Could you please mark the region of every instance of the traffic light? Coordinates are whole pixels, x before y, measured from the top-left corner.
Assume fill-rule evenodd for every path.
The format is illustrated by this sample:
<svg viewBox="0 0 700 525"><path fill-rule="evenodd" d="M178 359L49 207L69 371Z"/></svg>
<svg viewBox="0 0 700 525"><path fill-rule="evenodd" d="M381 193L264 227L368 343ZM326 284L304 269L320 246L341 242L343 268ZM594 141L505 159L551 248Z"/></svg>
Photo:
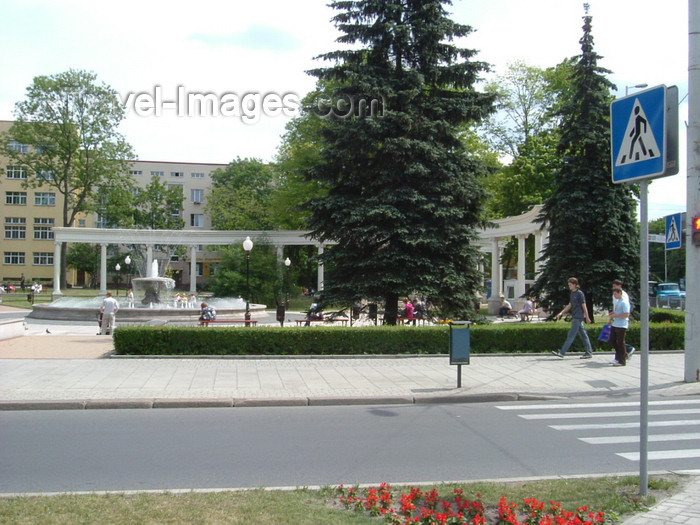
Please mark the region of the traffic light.
<svg viewBox="0 0 700 525"><path fill-rule="evenodd" d="M695 246L700 246L700 216L695 216L692 220L692 241Z"/></svg>

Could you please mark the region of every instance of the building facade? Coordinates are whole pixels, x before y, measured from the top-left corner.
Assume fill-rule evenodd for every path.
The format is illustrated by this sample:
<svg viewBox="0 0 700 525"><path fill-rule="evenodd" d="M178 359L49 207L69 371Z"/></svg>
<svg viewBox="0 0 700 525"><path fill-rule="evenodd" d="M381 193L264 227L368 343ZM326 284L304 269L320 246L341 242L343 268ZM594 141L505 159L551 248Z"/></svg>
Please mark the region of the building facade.
<svg viewBox="0 0 700 525"><path fill-rule="evenodd" d="M37 282L46 286L52 283L54 274L55 250L53 227L63 226L62 217L63 196L48 185L36 188L27 188L23 186L29 175L28 168L0 155L0 189L2 196L0 215L3 224L2 247L2 263L0 267L0 282L18 285L23 277L27 284ZM182 208L175 213L184 220L184 230L211 230L211 220L204 210L211 187L211 174L214 170L225 168L226 164L163 162L135 160L131 164L130 173L137 185L145 189L153 177L158 177L169 186L181 188L184 198ZM185 257L175 255L168 261L158 261L170 265L170 273L180 288L188 289L193 278L199 286L212 274L217 255L203 246L197 246L197 275L192 276ZM80 228L99 228L104 226L97 214L86 214L78 218L74 226ZM69 269L66 282L71 286L84 286L87 277ZM12 121L0 121L0 133L8 131L12 125ZM28 144L10 144L19 152L28 152ZM110 246L110 254L116 254L118 246ZM113 268L108 274L110 283L114 278Z"/></svg>

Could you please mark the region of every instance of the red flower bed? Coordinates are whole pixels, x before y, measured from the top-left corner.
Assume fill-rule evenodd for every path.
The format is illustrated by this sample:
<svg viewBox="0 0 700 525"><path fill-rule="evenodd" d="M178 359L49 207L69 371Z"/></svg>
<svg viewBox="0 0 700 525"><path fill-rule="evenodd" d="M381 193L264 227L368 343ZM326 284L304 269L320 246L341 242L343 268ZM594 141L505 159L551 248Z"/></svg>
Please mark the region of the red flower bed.
<svg viewBox="0 0 700 525"><path fill-rule="evenodd" d="M487 510L478 493L475 500L465 499L462 489L456 489L449 498L441 497L435 489L424 493L420 488L411 487L408 493L403 493L395 500L390 486L384 482L377 488L373 487L359 491L354 488L347 488L342 485L337 488L340 503L346 508L361 512L367 512L372 516L384 516L387 523L395 525L544 525L597 525L605 523L605 513L592 511L587 507L578 508L575 512L566 511L559 502L550 501L549 505L534 498L524 498L521 509L515 502L509 502L504 495L499 502L498 508L492 511Z"/></svg>

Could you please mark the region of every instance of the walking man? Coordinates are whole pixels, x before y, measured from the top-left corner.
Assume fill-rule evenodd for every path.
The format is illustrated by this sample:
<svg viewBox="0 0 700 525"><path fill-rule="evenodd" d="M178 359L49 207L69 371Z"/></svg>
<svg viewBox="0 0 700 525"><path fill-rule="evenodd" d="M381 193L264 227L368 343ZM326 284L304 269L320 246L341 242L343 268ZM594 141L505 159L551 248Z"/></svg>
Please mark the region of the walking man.
<svg viewBox="0 0 700 525"><path fill-rule="evenodd" d="M568 284L570 291L570 302L556 317L557 320L570 311L572 312L572 323L566 340L560 351L553 350L552 353L559 358L563 358L575 339L577 335L582 339L585 352L580 359L591 359L593 350L584 324L592 322L588 312L583 292L579 288L579 283L577 278L572 277L568 279Z"/></svg>
<svg viewBox="0 0 700 525"><path fill-rule="evenodd" d="M106 296L103 302L103 305L100 312L103 314L101 330L101 335L108 335L113 333L115 322L115 316L119 308L119 304L116 299L113 298L111 292L107 292Z"/></svg>

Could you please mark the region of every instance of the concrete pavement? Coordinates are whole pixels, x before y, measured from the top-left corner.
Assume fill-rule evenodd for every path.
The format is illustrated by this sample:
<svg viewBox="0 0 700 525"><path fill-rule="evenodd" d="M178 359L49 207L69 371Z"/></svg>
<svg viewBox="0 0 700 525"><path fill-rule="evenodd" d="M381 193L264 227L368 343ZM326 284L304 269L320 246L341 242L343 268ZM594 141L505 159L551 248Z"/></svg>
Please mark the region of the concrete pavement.
<svg viewBox="0 0 700 525"><path fill-rule="evenodd" d="M140 358L110 356L113 349L111 337L96 335L97 325L26 320L26 336L0 341L0 410L55 409L221 407L357 404L394 404L496 401L608 396L635 400L639 394L640 358L637 354L625 367L611 367L612 353L598 353L590 360L580 360L576 354L570 354L563 360L545 353L538 355L472 355L471 364L462 367L462 388L457 388L457 367L449 365L448 356L415 357L271 358ZM684 355L680 352L662 352L649 355L650 396L700 395L700 383L684 383ZM700 522L700 476L695 478L677 495L664 501L649 512L627 520L624 525L640 525Z"/></svg>

